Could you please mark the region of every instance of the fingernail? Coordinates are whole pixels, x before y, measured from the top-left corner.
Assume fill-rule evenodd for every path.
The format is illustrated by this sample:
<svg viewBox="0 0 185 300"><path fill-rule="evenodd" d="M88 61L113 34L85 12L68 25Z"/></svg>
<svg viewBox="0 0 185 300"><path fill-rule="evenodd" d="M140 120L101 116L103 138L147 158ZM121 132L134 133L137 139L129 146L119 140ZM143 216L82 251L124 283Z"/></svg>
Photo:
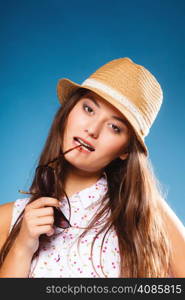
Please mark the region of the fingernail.
<svg viewBox="0 0 185 300"><path fill-rule="evenodd" d="M59 206L63 205L62 204L61 200L60 202L59 200Z"/></svg>
<svg viewBox="0 0 185 300"><path fill-rule="evenodd" d="M50 237L50 236L54 234L52 232L50 233L45 234Z"/></svg>

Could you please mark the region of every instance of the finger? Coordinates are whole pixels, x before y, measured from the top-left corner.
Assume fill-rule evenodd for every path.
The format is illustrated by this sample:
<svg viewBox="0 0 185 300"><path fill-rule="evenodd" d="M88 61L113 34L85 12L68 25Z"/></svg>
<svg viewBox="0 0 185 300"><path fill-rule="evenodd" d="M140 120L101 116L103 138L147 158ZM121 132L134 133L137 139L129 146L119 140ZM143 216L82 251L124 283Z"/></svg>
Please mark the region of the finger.
<svg viewBox="0 0 185 300"><path fill-rule="evenodd" d="M35 210L30 210L30 216L37 217L50 216L54 215L54 208L52 207L43 207L45 208L33 209Z"/></svg>
<svg viewBox="0 0 185 300"><path fill-rule="evenodd" d="M55 206L59 207L60 206L59 204L59 200L55 198L47 197L41 197L27 205L28 208L42 208L46 206Z"/></svg>
<svg viewBox="0 0 185 300"><path fill-rule="evenodd" d="M43 216L45 217L40 217L35 220L37 226L38 224L39 226L42 225L53 225L54 221L54 217L52 216Z"/></svg>
<svg viewBox="0 0 185 300"><path fill-rule="evenodd" d="M54 228L53 230L45 234L48 236L49 236L53 235L55 231L54 232Z"/></svg>
<svg viewBox="0 0 185 300"><path fill-rule="evenodd" d="M54 231L53 226L51 225L40 225L42 226L37 226L35 230L35 235L38 236L42 234L46 234L49 233L49 234Z"/></svg>

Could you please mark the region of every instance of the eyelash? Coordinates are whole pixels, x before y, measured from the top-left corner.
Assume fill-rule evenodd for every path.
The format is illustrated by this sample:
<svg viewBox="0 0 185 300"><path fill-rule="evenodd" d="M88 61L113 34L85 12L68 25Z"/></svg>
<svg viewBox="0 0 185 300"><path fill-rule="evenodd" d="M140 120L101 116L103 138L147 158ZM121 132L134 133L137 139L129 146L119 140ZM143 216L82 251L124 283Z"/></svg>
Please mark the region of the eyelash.
<svg viewBox="0 0 185 300"><path fill-rule="evenodd" d="M93 109L88 105L87 104L83 104L83 107L84 111L85 111L89 113L93 112ZM122 130L120 130L122 129L117 126L113 124L112 124L114 128L118 129L117 130L116 132L113 128L113 131L117 134L121 133ZM91 112L89 112L85 109L87 108L91 110Z"/></svg>

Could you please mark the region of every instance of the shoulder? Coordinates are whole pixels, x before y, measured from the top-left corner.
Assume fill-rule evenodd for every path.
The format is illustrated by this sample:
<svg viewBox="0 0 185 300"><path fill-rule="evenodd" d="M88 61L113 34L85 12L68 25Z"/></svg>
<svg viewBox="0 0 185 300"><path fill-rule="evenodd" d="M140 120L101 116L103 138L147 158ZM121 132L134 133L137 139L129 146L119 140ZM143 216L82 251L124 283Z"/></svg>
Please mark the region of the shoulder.
<svg viewBox="0 0 185 300"><path fill-rule="evenodd" d="M9 226L7 225L10 225L12 216L13 207L15 202L7 202L9 203L1 204L0 207L0 216L1 214L0 223L0 228L2 228L2 229Z"/></svg>
<svg viewBox="0 0 185 300"><path fill-rule="evenodd" d="M0 249L4 243L4 242L8 236L10 226L12 217L13 207L15 202L7 202L9 203L1 204L0 207L0 217L1 215L0 222Z"/></svg>
<svg viewBox="0 0 185 300"><path fill-rule="evenodd" d="M172 264L174 277L185 277L185 259L184 255L185 251L185 228L183 224L172 209L167 203L164 199L161 199L159 203L159 208L167 231L170 238L170 240L172 248Z"/></svg>

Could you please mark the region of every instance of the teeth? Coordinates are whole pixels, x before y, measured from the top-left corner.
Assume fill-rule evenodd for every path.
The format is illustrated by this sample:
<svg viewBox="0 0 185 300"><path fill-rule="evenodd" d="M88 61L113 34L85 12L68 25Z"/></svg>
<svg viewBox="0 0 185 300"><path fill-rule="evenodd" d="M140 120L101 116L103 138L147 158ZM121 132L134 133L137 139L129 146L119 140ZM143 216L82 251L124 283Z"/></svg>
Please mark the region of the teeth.
<svg viewBox="0 0 185 300"><path fill-rule="evenodd" d="M82 145L82 148L89 152L91 152L88 148Z"/></svg>
<svg viewBox="0 0 185 300"><path fill-rule="evenodd" d="M93 150L94 152L94 150L91 146L87 144L79 138L77 139L78 138L74 138L83 145L84 145L85 149L87 150L88 147L88 151L91 152L89 149L89 148ZM83 147L83 146L82 145L82 147Z"/></svg>

